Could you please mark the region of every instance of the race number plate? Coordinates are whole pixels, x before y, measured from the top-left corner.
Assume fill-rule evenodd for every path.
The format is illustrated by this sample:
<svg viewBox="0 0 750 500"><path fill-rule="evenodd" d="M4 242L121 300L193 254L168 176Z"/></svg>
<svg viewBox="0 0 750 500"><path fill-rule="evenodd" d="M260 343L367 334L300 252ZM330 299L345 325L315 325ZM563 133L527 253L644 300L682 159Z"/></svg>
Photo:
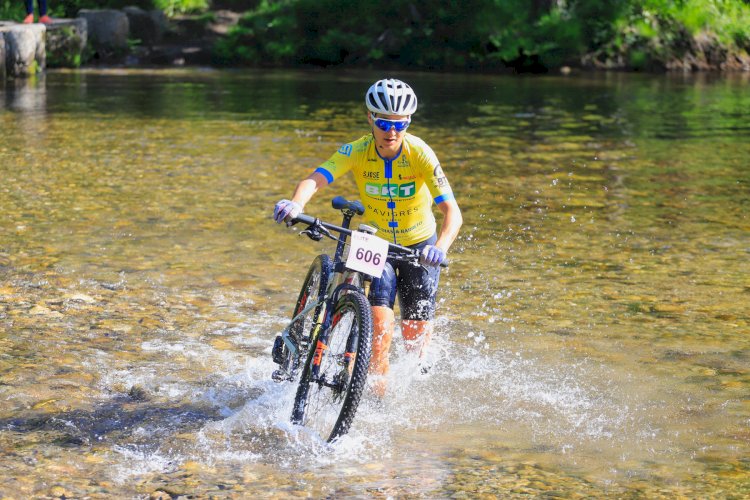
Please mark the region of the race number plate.
<svg viewBox="0 0 750 500"><path fill-rule="evenodd" d="M388 242L385 240L373 235L357 231L353 231L350 240L350 248L346 264L347 268L364 273L380 279L387 258L388 246Z"/></svg>

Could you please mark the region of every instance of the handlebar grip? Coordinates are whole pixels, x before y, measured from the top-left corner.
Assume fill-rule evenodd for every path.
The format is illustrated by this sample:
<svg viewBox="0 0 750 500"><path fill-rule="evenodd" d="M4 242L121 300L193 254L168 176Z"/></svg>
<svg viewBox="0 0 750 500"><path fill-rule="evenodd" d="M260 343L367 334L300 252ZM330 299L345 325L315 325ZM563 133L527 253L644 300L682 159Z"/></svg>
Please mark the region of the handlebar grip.
<svg viewBox="0 0 750 500"><path fill-rule="evenodd" d="M310 216L306 214L300 213L294 218L289 220L288 223L289 226L293 225L299 222L301 222L310 225L314 223L315 221L315 217Z"/></svg>
<svg viewBox="0 0 750 500"><path fill-rule="evenodd" d="M420 259L421 255L419 251L406 247L398 246L400 245L390 244L391 247L396 249L408 260L414 259L418 264ZM450 259L446 259L438 265L443 268L449 267L450 263ZM389 253L389 255L398 255L397 253L393 254Z"/></svg>

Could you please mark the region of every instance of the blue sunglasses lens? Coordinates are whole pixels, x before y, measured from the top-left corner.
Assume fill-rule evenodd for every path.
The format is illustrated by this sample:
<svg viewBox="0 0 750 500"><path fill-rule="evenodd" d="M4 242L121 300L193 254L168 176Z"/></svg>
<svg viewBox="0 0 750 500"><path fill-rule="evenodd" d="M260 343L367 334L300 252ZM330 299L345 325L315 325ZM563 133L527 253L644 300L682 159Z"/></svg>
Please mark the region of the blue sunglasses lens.
<svg viewBox="0 0 750 500"><path fill-rule="evenodd" d="M387 120L378 118L374 120L375 125L382 131L387 132L393 127L396 132L401 132L407 129L410 123L408 120Z"/></svg>

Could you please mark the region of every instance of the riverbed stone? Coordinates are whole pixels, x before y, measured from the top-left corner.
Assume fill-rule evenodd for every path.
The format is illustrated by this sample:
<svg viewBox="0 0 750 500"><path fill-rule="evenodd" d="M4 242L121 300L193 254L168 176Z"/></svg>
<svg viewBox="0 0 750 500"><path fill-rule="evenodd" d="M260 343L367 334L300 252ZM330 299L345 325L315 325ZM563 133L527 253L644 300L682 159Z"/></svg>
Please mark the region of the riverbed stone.
<svg viewBox="0 0 750 500"><path fill-rule="evenodd" d="M84 18L87 22L88 31L88 35L95 58L105 59L118 56L125 53L128 48L128 39L130 27L128 17L124 12L117 10L105 9L101 10L87 9L83 9L78 12L78 17Z"/></svg>
<svg viewBox="0 0 750 500"><path fill-rule="evenodd" d="M5 63L7 76L14 77L22 77L29 76L36 72L44 69L46 65L45 37L46 29L44 24L39 23L35 24L10 24L0 25L0 34L4 39Z"/></svg>
<svg viewBox="0 0 750 500"><path fill-rule="evenodd" d="M47 59L47 65L50 67L79 67L84 61L84 55L88 40L88 24L86 19L82 17L71 19L53 19L52 23L47 25L46 43Z"/></svg>

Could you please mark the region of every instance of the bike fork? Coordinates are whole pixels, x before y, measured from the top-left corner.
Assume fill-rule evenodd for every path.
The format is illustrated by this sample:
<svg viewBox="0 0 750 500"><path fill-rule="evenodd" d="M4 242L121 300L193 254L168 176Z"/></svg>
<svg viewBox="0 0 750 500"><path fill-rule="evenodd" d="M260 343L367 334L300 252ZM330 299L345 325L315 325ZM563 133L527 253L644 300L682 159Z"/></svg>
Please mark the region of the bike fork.
<svg viewBox="0 0 750 500"><path fill-rule="evenodd" d="M295 323L303 318L312 310L322 303L325 304L325 299L311 304L306 307L295 316L279 336L275 337L272 353L272 357L274 362L280 365L280 368L276 370L272 373L272 379L277 382L293 380L296 369L299 363L300 352L298 339L290 333ZM316 339L322 323L320 317L325 315L325 307L320 313L315 323L311 332L311 339ZM288 352L284 354L284 347L286 347Z"/></svg>

